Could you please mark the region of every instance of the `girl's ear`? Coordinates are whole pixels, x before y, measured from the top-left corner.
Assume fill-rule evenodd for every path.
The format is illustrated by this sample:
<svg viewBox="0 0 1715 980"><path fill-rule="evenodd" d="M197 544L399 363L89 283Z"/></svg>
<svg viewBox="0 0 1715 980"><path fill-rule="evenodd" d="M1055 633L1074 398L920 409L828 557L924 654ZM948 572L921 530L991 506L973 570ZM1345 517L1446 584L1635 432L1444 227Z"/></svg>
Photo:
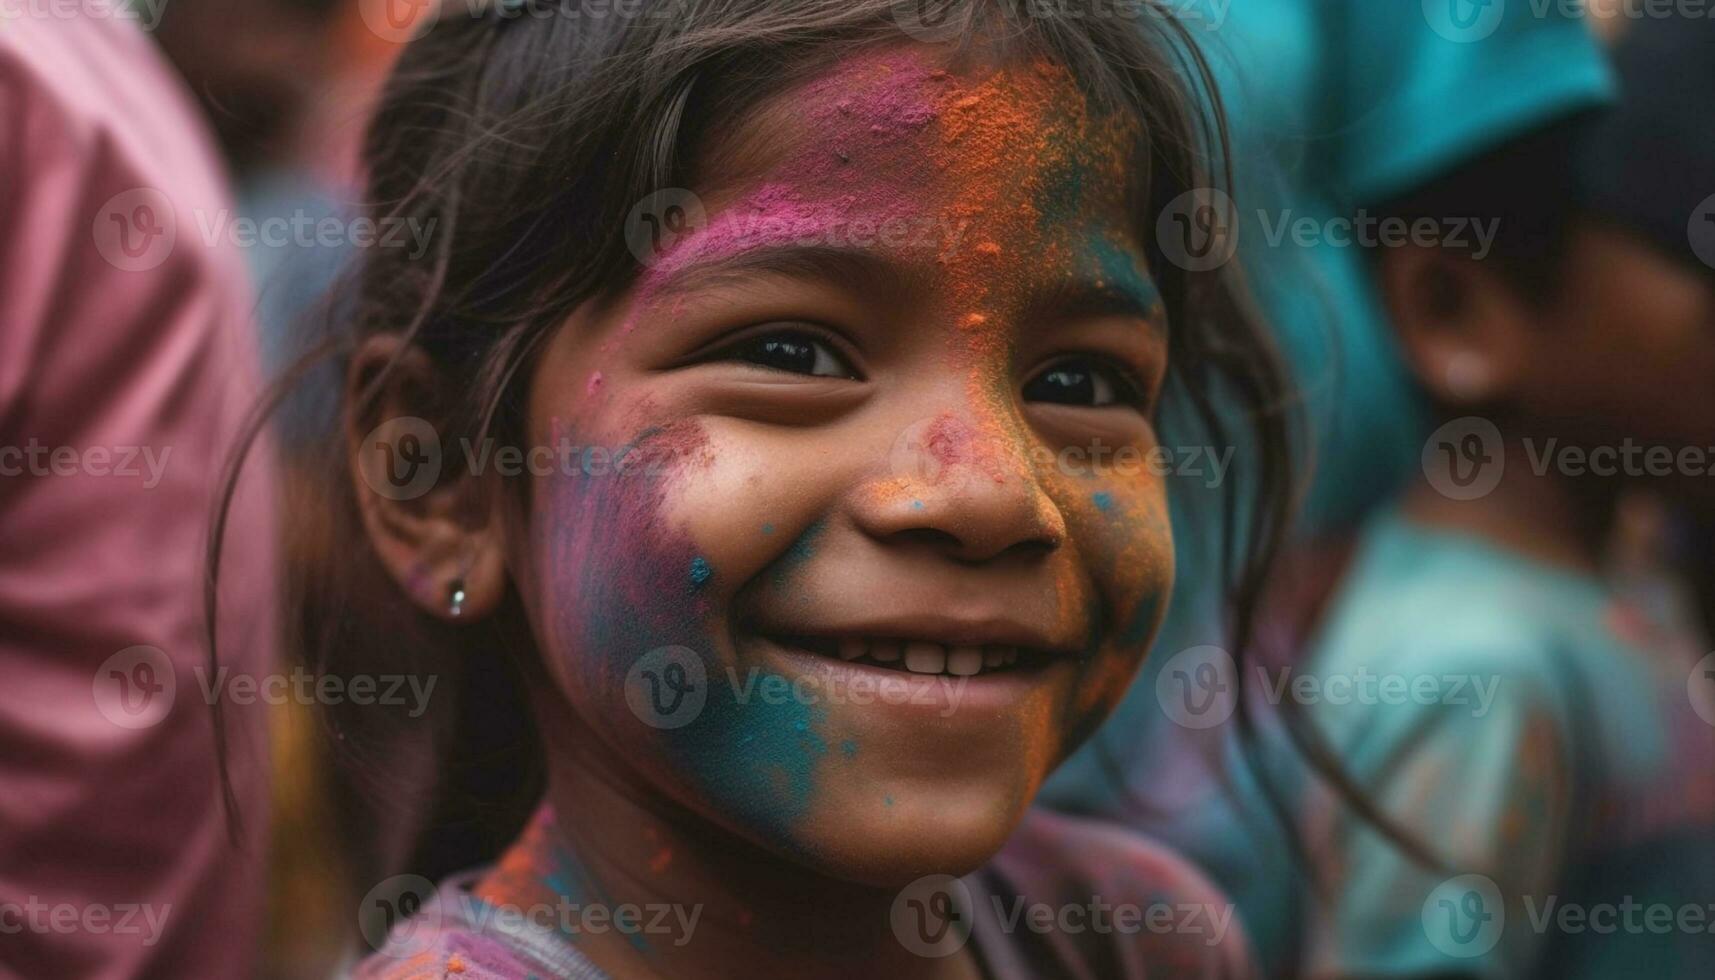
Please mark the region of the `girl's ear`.
<svg viewBox="0 0 1715 980"><path fill-rule="evenodd" d="M494 613L504 597L507 567L501 521L479 482L481 478L462 471L460 456L444 441L442 379L428 355L398 336L384 335L366 339L353 355L346 383L344 426L349 467L365 529L377 556L401 589L428 613L450 622L476 621Z"/></svg>

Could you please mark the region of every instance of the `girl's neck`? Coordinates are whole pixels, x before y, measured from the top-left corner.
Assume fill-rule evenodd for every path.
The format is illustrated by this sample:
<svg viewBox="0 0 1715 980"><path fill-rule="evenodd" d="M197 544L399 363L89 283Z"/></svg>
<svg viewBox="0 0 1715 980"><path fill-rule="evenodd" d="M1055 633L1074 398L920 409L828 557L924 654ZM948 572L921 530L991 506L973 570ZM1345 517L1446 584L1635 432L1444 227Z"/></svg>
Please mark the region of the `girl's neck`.
<svg viewBox="0 0 1715 980"><path fill-rule="evenodd" d="M1405 495L1404 512L1420 523L1464 531L1540 562L1588 573L1598 570L1616 509L1617 486L1591 477L1582 480L1553 472L1536 473L1532 457L1516 439L1505 445L1506 464L1496 488L1478 499L1462 501L1450 499L1419 478Z"/></svg>
<svg viewBox="0 0 1715 980"><path fill-rule="evenodd" d="M966 955L936 961L911 954L892 934L889 915L896 890L863 886L822 875L713 826L683 808L621 782L597 757L602 750L583 739L581 749L552 750L547 802L530 827L477 890L486 901L522 907L579 905L614 923L618 912L636 907L640 927L627 936L614 927L566 937L584 955L615 978L759 975L888 976L908 980L977 977L975 965ZM570 921L584 922L580 911Z"/></svg>

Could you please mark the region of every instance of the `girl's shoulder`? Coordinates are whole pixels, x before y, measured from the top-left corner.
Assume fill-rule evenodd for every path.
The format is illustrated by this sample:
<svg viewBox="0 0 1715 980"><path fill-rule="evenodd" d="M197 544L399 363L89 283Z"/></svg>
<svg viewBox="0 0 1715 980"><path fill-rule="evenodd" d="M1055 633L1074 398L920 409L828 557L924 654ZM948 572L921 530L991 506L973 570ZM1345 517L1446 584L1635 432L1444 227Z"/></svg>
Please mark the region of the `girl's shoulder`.
<svg viewBox="0 0 1715 980"><path fill-rule="evenodd" d="M606 975L557 936L519 916L505 914L473 895L469 887L481 876L481 871L455 876L438 887L414 915L395 924L376 953L360 962L350 974L351 980L521 980L525 978L567 978L571 980L607 980Z"/></svg>
<svg viewBox="0 0 1715 980"><path fill-rule="evenodd" d="M1069 978L1254 977L1249 944L1233 903L1184 857L1118 824L1033 810L1002 851L986 868L965 879L972 905L973 937L990 974L997 977L1060 976Z"/></svg>

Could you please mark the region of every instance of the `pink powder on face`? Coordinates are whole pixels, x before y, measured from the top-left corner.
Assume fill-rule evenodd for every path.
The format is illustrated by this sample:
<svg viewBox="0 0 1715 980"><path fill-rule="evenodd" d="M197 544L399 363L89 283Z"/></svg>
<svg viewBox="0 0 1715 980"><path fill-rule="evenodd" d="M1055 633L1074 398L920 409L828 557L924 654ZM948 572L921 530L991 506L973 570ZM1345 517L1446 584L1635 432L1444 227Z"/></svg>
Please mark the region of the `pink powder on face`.
<svg viewBox="0 0 1715 980"><path fill-rule="evenodd" d="M599 393L604 385L605 381L602 371L595 371L589 378L586 385L586 397L593 397Z"/></svg>

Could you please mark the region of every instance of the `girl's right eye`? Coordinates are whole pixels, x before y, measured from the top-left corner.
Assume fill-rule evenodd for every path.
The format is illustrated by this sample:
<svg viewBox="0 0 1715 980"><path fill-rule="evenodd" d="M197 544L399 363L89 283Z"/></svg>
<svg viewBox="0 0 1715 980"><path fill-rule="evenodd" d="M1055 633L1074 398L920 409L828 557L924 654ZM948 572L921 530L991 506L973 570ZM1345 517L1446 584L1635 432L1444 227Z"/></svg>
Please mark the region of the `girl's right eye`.
<svg viewBox="0 0 1715 980"><path fill-rule="evenodd" d="M832 377L858 380L857 371L827 342L805 331L783 330L754 336L726 349L722 359L741 361L769 369L815 377Z"/></svg>

